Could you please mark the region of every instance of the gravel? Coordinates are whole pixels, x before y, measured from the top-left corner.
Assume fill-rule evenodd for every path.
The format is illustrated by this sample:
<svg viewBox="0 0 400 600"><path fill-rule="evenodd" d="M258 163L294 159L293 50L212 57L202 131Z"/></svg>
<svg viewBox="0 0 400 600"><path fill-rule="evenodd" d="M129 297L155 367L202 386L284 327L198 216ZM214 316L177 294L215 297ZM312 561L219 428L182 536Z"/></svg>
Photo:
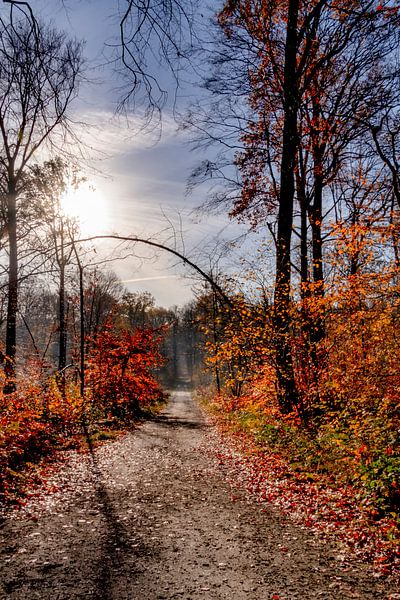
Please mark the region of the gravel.
<svg viewBox="0 0 400 600"><path fill-rule="evenodd" d="M92 598L100 600L159 600L164 599L243 600L306 600L310 599L337 600L352 598L389 600L391 596L383 581L374 578L366 566L339 561L337 549L303 529L265 504L258 504L241 489L228 482L215 454L215 436L209 435L211 427L187 390L181 389L174 393L166 410L158 417L132 432L87 454L71 452L40 494L19 511L7 514L0 529L0 597L12 600L70 600Z"/></svg>

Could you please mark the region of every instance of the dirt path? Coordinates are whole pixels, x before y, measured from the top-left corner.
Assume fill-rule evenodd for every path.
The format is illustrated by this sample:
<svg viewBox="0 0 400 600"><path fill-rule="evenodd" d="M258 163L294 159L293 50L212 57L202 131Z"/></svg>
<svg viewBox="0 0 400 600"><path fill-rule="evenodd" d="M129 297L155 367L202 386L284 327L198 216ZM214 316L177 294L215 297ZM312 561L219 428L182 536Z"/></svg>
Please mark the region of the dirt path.
<svg viewBox="0 0 400 600"><path fill-rule="evenodd" d="M109 600L201 599L206 600L269 600L374 598L387 599L388 595L363 567L352 568L340 566L333 550L272 512L254 504L239 493L232 501L232 492L206 448L207 425L189 393L183 390L175 393L167 410L156 420L146 424L135 432L97 450L94 456L74 455L55 478L60 490L33 502L16 517L6 519L0 530L0 597L15 600L70 600L90 598Z"/></svg>

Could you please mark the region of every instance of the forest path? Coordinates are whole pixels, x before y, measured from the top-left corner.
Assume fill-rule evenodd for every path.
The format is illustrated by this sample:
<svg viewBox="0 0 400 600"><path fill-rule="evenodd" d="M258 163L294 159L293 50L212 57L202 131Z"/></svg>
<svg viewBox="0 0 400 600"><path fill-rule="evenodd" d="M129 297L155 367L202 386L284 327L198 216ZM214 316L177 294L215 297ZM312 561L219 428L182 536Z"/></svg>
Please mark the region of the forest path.
<svg viewBox="0 0 400 600"><path fill-rule="evenodd" d="M341 568L332 549L269 509L256 504L235 490L235 498L208 446L207 425L201 412L188 391L181 389L174 393L167 408L159 417L113 443L98 448L92 456L74 453L54 478L59 490L32 501L28 507L15 516L4 521L0 531L0 597L15 600L70 600L92 598L107 600L201 599L206 600L269 600L375 598L388 598L372 577L360 567Z"/></svg>

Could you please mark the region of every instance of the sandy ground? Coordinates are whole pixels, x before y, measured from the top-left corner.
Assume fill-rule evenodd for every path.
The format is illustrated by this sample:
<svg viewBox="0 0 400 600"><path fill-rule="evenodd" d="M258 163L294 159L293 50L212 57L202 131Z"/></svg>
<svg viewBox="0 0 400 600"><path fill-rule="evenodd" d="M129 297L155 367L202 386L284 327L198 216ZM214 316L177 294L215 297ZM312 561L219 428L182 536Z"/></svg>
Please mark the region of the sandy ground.
<svg viewBox="0 0 400 600"><path fill-rule="evenodd" d="M158 418L116 441L98 448L92 456L73 453L50 483L59 489L31 501L25 509L3 521L0 531L0 597L15 600L69 600L95 598L99 600L214 599L248 600L367 599L389 599L391 594L361 565L342 564L338 562L335 550L264 505L257 505L242 492L231 489L207 445L208 425L188 392L183 389L174 394L166 411Z"/></svg>

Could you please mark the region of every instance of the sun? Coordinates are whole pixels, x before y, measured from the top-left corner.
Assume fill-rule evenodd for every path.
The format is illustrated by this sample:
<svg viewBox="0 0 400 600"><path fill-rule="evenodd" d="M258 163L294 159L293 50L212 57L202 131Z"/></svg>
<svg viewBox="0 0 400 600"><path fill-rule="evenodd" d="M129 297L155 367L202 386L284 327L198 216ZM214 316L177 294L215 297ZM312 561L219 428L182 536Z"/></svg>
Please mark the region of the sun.
<svg viewBox="0 0 400 600"><path fill-rule="evenodd" d="M81 228L81 232L87 235L94 235L104 233L107 227L108 219L107 203L105 198L101 191L93 186L90 182L84 182L77 189L69 188L64 194L61 199L61 207L65 216L77 220Z"/></svg>

